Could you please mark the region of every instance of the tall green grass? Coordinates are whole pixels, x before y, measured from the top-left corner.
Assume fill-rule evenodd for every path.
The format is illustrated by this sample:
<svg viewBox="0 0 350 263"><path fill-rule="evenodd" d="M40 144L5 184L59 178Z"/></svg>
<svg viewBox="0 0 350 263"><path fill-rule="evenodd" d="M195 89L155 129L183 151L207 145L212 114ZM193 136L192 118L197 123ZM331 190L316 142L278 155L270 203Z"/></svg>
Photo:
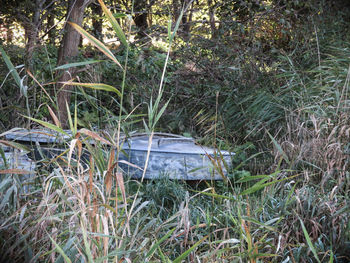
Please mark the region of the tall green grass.
<svg viewBox="0 0 350 263"><path fill-rule="evenodd" d="M349 135L348 120L348 88L349 78L347 49L330 49L329 53L307 71L302 71L296 67L292 57L285 55L281 57L279 68L282 73L278 77L286 83L274 96L267 88L248 95L244 100L236 101L229 97L222 104L217 95L214 99L215 113L206 112L199 114L204 127L215 134L214 143L227 143L219 124L225 124L225 120L237 120L246 138L258 138L270 152L269 157L276 161L265 164L270 166L266 173L256 174L239 169L244 168L259 155L243 158L229 176L229 180L220 182L202 182L194 186L164 178L156 181L134 180L123 175L118 166L118 157L122 131L127 132L129 124L134 116L134 109L127 113L124 106L125 85L128 74L128 51L124 61L120 61L103 43L97 41L81 28L75 28L88 39L120 69L124 78L119 88L97 82L91 83L70 82L65 84L81 86L81 94L86 87L114 94L120 111L113 119L114 129L108 133L102 133L87 127L78 130L78 100L73 109L68 106L71 137L66 146L67 150L60 157L61 161L52 161L50 167L37 168L37 179L26 193L19 179L20 171L1 167L0 219L1 261L26 262L340 262L349 262L350 216L348 195L349 187L347 140ZM165 78L169 48L156 95L147 104L147 114L135 118L148 117L142 122L151 138L169 102L164 102ZM122 32L119 25L107 8L99 1L107 17L125 49L129 50L127 35ZM30 117L29 119L57 132L65 134L52 110L48 107L54 124ZM168 28L168 39L172 44L181 16L173 30L170 22ZM2 145L21 146L1 140ZM87 62L65 65L67 67L83 65ZM84 151L89 152L89 159L83 156ZM226 114L226 118L222 119L221 110Z"/></svg>

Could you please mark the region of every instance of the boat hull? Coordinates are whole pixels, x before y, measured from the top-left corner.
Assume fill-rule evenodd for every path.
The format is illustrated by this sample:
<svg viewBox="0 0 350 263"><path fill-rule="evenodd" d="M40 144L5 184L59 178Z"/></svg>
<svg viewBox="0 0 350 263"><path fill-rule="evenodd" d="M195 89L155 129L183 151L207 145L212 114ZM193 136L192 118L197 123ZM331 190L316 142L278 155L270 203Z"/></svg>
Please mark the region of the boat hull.
<svg viewBox="0 0 350 263"><path fill-rule="evenodd" d="M143 170L147 157L147 151L128 150L120 155L120 160L126 161L130 164L124 162L120 162L119 166L129 175L134 178L142 178L143 174L145 179L158 179L164 177L168 177L169 179L184 180L223 180L227 173L225 168L231 161L231 156L218 157L210 156L203 154L189 154L158 152L150 152L145 174Z"/></svg>

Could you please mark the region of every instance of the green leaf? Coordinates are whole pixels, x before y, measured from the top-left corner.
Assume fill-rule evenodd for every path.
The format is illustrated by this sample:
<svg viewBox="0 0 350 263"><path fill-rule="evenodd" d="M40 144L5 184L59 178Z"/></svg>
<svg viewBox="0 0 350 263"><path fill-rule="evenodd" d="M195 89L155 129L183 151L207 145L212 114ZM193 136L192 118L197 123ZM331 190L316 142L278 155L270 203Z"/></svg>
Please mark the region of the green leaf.
<svg viewBox="0 0 350 263"><path fill-rule="evenodd" d="M2 210L4 206L10 202L10 200L9 200L11 195L15 192L16 186L15 184L10 187L10 188L6 190L6 194L2 193L2 200L0 204L0 210Z"/></svg>
<svg viewBox="0 0 350 263"><path fill-rule="evenodd" d="M245 219L243 220L248 221L260 226L274 232L277 232L277 229L265 223L263 223L253 218L243 216L242 219ZM274 220L277 221L280 219L278 218L276 219Z"/></svg>
<svg viewBox="0 0 350 263"><path fill-rule="evenodd" d="M6 179L2 179L0 183L0 190L1 192L6 191L3 189L6 189L7 185L11 183L12 185L13 181L12 178L8 177Z"/></svg>
<svg viewBox="0 0 350 263"><path fill-rule="evenodd" d="M161 261L163 263L171 263L170 259L165 255L164 254L161 249L162 248L158 247L159 257L160 255Z"/></svg>
<svg viewBox="0 0 350 263"><path fill-rule="evenodd" d="M102 0L98 0L101 6L104 13L111 24L117 36L120 40L122 44L126 47L128 47L128 44L125 35L116 19L110 11L103 2Z"/></svg>
<svg viewBox="0 0 350 263"><path fill-rule="evenodd" d="M3 149L0 147L0 153L1 157L3 160L3 164L5 168L8 168L6 157Z"/></svg>
<svg viewBox="0 0 350 263"><path fill-rule="evenodd" d="M278 180L274 180L274 181L268 183L264 183L266 180L266 178L263 179L255 184L251 187L240 193L239 195L245 195L253 193L262 189L270 185L287 180L291 179L299 175L295 175L282 179Z"/></svg>
<svg viewBox="0 0 350 263"><path fill-rule="evenodd" d="M193 245L193 246L186 251L174 260L173 263L179 263L183 260L197 247L209 236L206 236L204 237Z"/></svg>
<svg viewBox="0 0 350 263"><path fill-rule="evenodd" d="M235 201L237 200L233 197L230 197L218 194L206 192L202 191L192 190L191 191L205 195L216 198L221 199L226 199L234 201Z"/></svg>
<svg viewBox="0 0 350 263"><path fill-rule="evenodd" d="M80 86L97 90L101 90L113 92L117 94L118 96L122 96L121 95L120 91L112 86L106 84L100 83L88 83L70 82L61 82L65 85L71 85Z"/></svg>
<svg viewBox="0 0 350 263"><path fill-rule="evenodd" d="M120 18L124 18L128 16L125 14L120 13L116 13L112 15L115 17L113 18L119 19Z"/></svg>
<svg viewBox="0 0 350 263"><path fill-rule="evenodd" d="M263 152L259 152L259 153L254 154L248 158L243 161L233 169L235 171L239 169L244 165L250 160L253 159L259 155L263 154Z"/></svg>
<svg viewBox="0 0 350 263"><path fill-rule="evenodd" d="M270 176L268 175L257 175L255 176L247 176L243 177L235 182L236 183L240 183L247 182L255 180L265 178L263 179L270 178Z"/></svg>
<svg viewBox="0 0 350 263"><path fill-rule="evenodd" d="M146 258L150 257L161 243L167 239L169 237L170 237L175 230L177 228L174 228L172 229L164 236L157 242L153 245L149 251L146 256Z"/></svg>
<svg viewBox="0 0 350 263"><path fill-rule="evenodd" d="M78 117L77 112L77 103L75 102L74 117L74 126L73 135L75 136L77 133Z"/></svg>
<svg viewBox="0 0 350 263"><path fill-rule="evenodd" d="M297 182L295 183L294 183L293 187L292 187L287 196L287 198L285 202L285 206L286 206L290 203L293 192L294 194L295 189L298 184L298 182Z"/></svg>
<svg viewBox="0 0 350 263"><path fill-rule="evenodd" d="M81 62L71 63L62 65L55 68L54 69L54 70L58 70L67 69L72 67L76 67L92 64L102 62L105 60L88 60L90 61L85 61Z"/></svg>
<svg viewBox="0 0 350 263"><path fill-rule="evenodd" d="M290 165L290 162L287 156L281 147L271 134L267 131L268 134L273 143L279 152L283 157L288 164Z"/></svg>
<svg viewBox="0 0 350 263"><path fill-rule="evenodd" d="M16 149L22 150L26 152L30 152L30 148L26 146L19 143L18 143L11 141L0 140L0 144L3 144Z"/></svg>
<svg viewBox="0 0 350 263"><path fill-rule="evenodd" d="M60 246L52 239L50 235L48 235L50 239L55 246L57 250L61 255L64 258L65 262L70 263L71 263L71 261Z"/></svg>
<svg viewBox="0 0 350 263"><path fill-rule="evenodd" d="M169 42L171 43L173 40L175 36L180 24L184 13L184 9L182 9L180 14L176 22L174 30L170 38Z"/></svg>
<svg viewBox="0 0 350 263"><path fill-rule="evenodd" d="M84 245L85 247L85 251L84 251L88 258L88 262L91 263L93 263L94 262L90 247L90 245L87 239L87 233L84 225L82 221L81 223L81 228L83 236Z"/></svg>
<svg viewBox="0 0 350 263"><path fill-rule="evenodd" d="M168 21L168 25L167 30L168 28L168 39L170 42L171 36L171 28L172 22L171 15Z"/></svg>
<svg viewBox="0 0 350 263"><path fill-rule="evenodd" d="M158 122L160 118L163 114L168 105L170 101L170 99L161 109L157 114L154 120L153 125L153 129L157 123Z"/></svg>
<svg viewBox="0 0 350 263"><path fill-rule="evenodd" d="M95 46L108 57L114 62L122 69L123 69L120 63L119 62L110 50L100 41L91 35L78 25L74 23L70 22L67 22L76 30L92 44Z"/></svg>
<svg viewBox="0 0 350 263"><path fill-rule="evenodd" d="M75 136L73 127L73 123L70 110L69 106L67 101L66 100L66 105L68 120L69 125L71 132L72 130L73 136L73 137Z"/></svg>
<svg viewBox="0 0 350 263"><path fill-rule="evenodd" d="M115 214L117 214L115 208L114 208L107 204L102 204L100 205L106 208Z"/></svg>
<svg viewBox="0 0 350 263"><path fill-rule="evenodd" d="M3 48L1 47L0 46L0 51L5 62L13 77L16 83L19 88L21 87L21 79L16 69L12 63L10 59L7 55Z"/></svg>
<svg viewBox="0 0 350 263"><path fill-rule="evenodd" d="M320 259L319 259L315 248L312 243L311 239L306 229L304 223L303 225L303 221L299 218L300 224L301 222L302 229L308 245L314 255L317 262L320 263L321 263Z"/></svg>
<svg viewBox="0 0 350 263"><path fill-rule="evenodd" d="M68 136L71 136L61 128L56 126L57 125L51 124L51 123L40 120L30 117L25 116L25 117L42 125L43 126L55 131L61 134Z"/></svg>
<svg viewBox="0 0 350 263"><path fill-rule="evenodd" d="M247 189L239 194L240 195L247 195L253 193L262 189L266 187L275 183L277 182L275 181L272 182L264 184L255 185Z"/></svg>

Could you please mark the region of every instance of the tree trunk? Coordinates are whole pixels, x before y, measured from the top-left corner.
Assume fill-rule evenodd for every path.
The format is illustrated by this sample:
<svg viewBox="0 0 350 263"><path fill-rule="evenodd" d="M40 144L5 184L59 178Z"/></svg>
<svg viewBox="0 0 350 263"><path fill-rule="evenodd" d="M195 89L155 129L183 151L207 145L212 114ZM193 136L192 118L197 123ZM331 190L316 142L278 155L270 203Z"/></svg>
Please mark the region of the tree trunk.
<svg viewBox="0 0 350 263"><path fill-rule="evenodd" d="M215 24L215 5L212 4L212 0L208 0L209 15L209 22L211 30L211 34L212 38L216 38L218 34L218 31Z"/></svg>
<svg viewBox="0 0 350 263"><path fill-rule="evenodd" d="M92 19L93 33L96 38L100 40L102 40L103 37L102 32L102 20L100 19L102 16L102 10L101 6L97 4L93 4L91 7L92 11Z"/></svg>
<svg viewBox="0 0 350 263"><path fill-rule="evenodd" d="M182 29L183 36L185 40L189 40L190 33L190 29L192 17L192 10L188 16L188 11L184 11L182 19ZM188 2L190 1L185 0L181 0L182 8L186 8L189 3ZM193 8L193 4L192 2L192 6Z"/></svg>
<svg viewBox="0 0 350 263"><path fill-rule="evenodd" d="M135 24L138 28L139 29L138 33L138 37L141 38L145 37L146 36L145 31L148 27L148 20L147 22L148 11L147 0L135 0L134 5L135 15L133 21L134 19Z"/></svg>
<svg viewBox="0 0 350 263"><path fill-rule="evenodd" d="M180 35L186 40L188 40L190 35L190 23L192 19L192 10L189 15L185 9L187 9L187 5L188 5L190 1L186 0L173 0L172 5L173 5L174 21L173 20L174 25L175 25L182 11L183 11L182 17L181 20L181 26L179 32ZM193 8L193 4L192 2L192 6Z"/></svg>
<svg viewBox="0 0 350 263"><path fill-rule="evenodd" d="M9 19L3 19L2 21L0 20L3 25L3 29L5 30L6 34L6 43L8 44L12 44L13 38L13 32L11 26L13 22Z"/></svg>
<svg viewBox="0 0 350 263"><path fill-rule="evenodd" d="M53 9L49 15L48 15L47 19L47 23L48 39L48 43L52 45L55 45L55 41L57 32L56 33L55 26L55 20L54 22L55 14Z"/></svg>
<svg viewBox="0 0 350 263"><path fill-rule="evenodd" d="M178 18L180 14L181 4L180 5L179 0L174 0L172 1L173 13L173 21L174 25L175 25Z"/></svg>
<svg viewBox="0 0 350 263"><path fill-rule="evenodd" d="M30 71L32 68L32 59L35 47L37 43L38 39L38 34L41 28L41 23L40 18L42 11L42 9L44 2L43 0L36 0L35 3L35 7L32 19L31 21L26 23L24 27L25 28L26 46L26 66Z"/></svg>
<svg viewBox="0 0 350 263"><path fill-rule="evenodd" d="M80 34L70 25L67 22L64 29L64 34L58 53L58 65L62 65L71 62L78 54L78 47L80 40ZM66 103L70 104L72 86L63 86L62 82L71 80L74 76L75 72L74 68L70 68L63 71L60 76L58 80L58 91L57 96L58 116L60 121L63 128L68 128L68 114L66 106ZM67 21L73 22L81 26L83 20L85 7L89 4L90 0L68 0Z"/></svg>

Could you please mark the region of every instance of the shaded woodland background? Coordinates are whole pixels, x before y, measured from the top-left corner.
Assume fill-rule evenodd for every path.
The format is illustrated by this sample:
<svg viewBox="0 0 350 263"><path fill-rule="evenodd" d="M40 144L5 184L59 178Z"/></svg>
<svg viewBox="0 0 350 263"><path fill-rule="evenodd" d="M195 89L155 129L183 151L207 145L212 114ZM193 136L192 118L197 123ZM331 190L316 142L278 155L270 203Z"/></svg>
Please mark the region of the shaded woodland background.
<svg viewBox="0 0 350 263"><path fill-rule="evenodd" d="M182 8L186 8L168 66L164 103L170 98L170 102L159 126L159 130L175 133L188 134L206 140L215 133L217 137L234 145L265 151L271 142L266 132L279 137L278 142L293 141L298 136L310 136L305 132L299 132L309 126L311 116L328 119L332 113L321 113L318 107L324 107L336 94L328 92L341 92L343 78L348 66L349 3L345 1L252 1L182 1L106 1L131 39L131 47L126 86L126 112L145 113L145 103L155 96L166 54L167 25L169 18L175 22ZM50 1L38 0L33 1L1 1L1 43L20 72L23 84L20 88L12 81L5 64L1 64L0 130L28 125L24 115L50 120L46 104L52 104L38 84L42 85L55 102L51 107L62 113L61 120L67 120L65 101L69 100L73 111L74 101L78 101L78 108L80 124L103 128L107 127L120 108L114 103L117 99L104 92L83 91L76 89L66 93L59 82L76 78L81 82L101 82L120 88L122 78L120 69L108 62L60 71L53 69L61 64L106 58L84 41L65 21L73 21L81 25L93 35L107 44L122 63L126 57L125 49L112 33L102 16L101 7L93 1ZM324 81L332 70L336 72L334 85ZM124 15L132 15L133 23L130 33ZM128 127L135 130L143 126L140 122ZM337 67L330 70L329 60Z"/></svg>
<svg viewBox="0 0 350 263"><path fill-rule="evenodd" d="M269 152L271 145L270 134L283 146L294 166L298 166L301 160L314 163L328 145L320 136L329 140L329 135L343 136L348 128L348 118L343 117L341 107L346 104L347 74L349 59L349 37L350 4L346 1L212 1L105 1L115 14L131 42L126 83L125 102L125 112L133 112L141 116L124 129L130 130L142 128L142 116L151 97L155 97L166 55L168 19L175 22L181 10L185 8L168 67L164 102L171 100L158 128L162 131L195 136L207 144L223 142L224 147L236 147L236 152L244 148L242 159L255 152ZM51 120L46 104L53 107L65 123L67 119L66 100L70 102L72 112L76 101L78 106L79 122L81 126L108 128L119 111L117 98L103 91L92 91L69 87L62 88L60 82L73 79L82 82L102 82L119 88L122 80L121 69L107 61L82 67L55 71L55 67L69 63L98 59L105 60L104 56L82 40L79 34L64 21L73 21L81 25L96 38L104 41L122 63L126 56L126 50L112 32L103 17L101 7L93 1L51 1L37 0L33 1L1 1L1 43L20 73L22 80L20 87L13 82L5 64L1 64L0 130L31 125L23 115L45 120ZM276 160L274 151L261 164L256 165L257 171L265 171ZM128 29L125 15L131 16L133 23ZM345 144L333 155L344 154ZM329 157L323 156L317 166L323 166L322 162Z"/></svg>

